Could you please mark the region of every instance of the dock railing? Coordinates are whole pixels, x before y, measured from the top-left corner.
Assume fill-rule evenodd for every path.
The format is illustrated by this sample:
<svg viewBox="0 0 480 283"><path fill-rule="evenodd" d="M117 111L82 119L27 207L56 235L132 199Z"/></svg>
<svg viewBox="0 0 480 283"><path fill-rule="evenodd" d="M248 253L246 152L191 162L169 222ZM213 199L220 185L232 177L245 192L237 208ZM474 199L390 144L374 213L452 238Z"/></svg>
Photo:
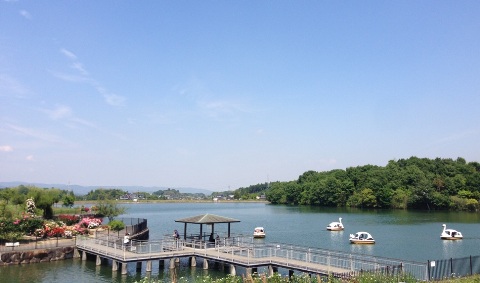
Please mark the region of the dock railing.
<svg viewBox="0 0 480 283"><path fill-rule="evenodd" d="M154 253L176 254L195 255L245 266L251 266L274 265L285 268L290 268L307 272L333 274L338 277L349 277L364 272L373 272L392 275L403 274L407 273L420 280L428 280L428 272L426 263L399 260L395 259L321 249L311 248L280 243L269 243L259 244L254 242L252 237L239 237L221 238L213 242L190 239L185 240L181 239L176 240L170 237L158 240L139 241L133 240L127 245L123 245L122 238L109 236L111 238L78 238L77 246L89 247L92 243L110 248L104 251L105 255L122 253L126 257L125 251L127 251L129 260L145 258Z"/></svg>

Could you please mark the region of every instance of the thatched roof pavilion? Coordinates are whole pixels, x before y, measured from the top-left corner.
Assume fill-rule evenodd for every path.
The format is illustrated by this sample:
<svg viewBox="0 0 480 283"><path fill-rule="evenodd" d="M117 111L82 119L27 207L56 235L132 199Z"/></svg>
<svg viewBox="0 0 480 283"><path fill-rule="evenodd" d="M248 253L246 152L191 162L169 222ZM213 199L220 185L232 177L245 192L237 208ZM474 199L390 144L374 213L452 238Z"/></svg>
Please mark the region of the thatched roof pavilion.
<svg viewBox="0 0 480 283"><path fill-rule="evenodd" d="M211 225L212 229L211 230L212 235L214 234L214 230L215 224L227 223L228 225L228 237L230 237L230 227L231 223L240 222L240 220L235 219L216 215L212 214L202 214L204 215L199 215L175 220L175 222L185 223L184 224L184 239L186 239L187 231L187 225L188 223L195 224L200 224L200 237L202 237L203 233L203 224L210 225Z"/></svg>

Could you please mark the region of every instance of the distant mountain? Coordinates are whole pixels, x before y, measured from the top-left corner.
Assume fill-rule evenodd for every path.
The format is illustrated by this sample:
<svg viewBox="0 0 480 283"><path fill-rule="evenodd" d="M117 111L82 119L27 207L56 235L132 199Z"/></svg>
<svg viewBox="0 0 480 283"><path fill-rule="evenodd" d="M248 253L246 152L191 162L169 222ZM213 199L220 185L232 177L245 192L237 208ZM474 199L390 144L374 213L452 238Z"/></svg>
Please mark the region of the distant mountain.
<svg viewBox="0 0 480 283"><path fill-rule="evenodd" d="M137 192L145 192L152 193L159 190L175 189L182 193L202 193L208 196L214 192L209 190L196 188L161 187L155 187L133 186L82 186L78 185L56 184L32 183L17 181L14 182L0 182L0 188L12 187L16 187L20 185L32 185L41 188L56 188L64 190L69 190L73 191L77 195L85 195L89 192L100 188L109 189L121 189L132 193Z"/></svg>

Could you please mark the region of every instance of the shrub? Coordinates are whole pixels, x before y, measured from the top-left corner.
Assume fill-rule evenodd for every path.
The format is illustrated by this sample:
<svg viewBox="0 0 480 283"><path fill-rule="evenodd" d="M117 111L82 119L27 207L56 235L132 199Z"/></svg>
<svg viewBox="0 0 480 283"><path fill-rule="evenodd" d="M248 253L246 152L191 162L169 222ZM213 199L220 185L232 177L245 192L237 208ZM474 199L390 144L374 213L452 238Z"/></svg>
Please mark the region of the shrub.
<svg viewBox="0 0 480 283"><path fill-rule="evenodd" d="M102 224L103 220L104 219L98 218L89 217L87 218L83 218L79 223L80 226L85 228L92 229L99 227Z"/></svg>
<svg viewBox="0 0 480 283"><path fill-rule="evenodd" d="M75 215L61 214L62 215L58 215L58 220L62 221L63 222L67 225L70 226L75 224L79 222L80 221L80 217L79 215Z"/></svg>
<svg viewBox="0 0 480 283"><path fill-rule="evenodd" d="M32 235L37 229L41 229L43 226L43 222L44 222L41 218L29 217L28 218L24 218L24 220L21 224L22 230L25 234Z"/></svg>

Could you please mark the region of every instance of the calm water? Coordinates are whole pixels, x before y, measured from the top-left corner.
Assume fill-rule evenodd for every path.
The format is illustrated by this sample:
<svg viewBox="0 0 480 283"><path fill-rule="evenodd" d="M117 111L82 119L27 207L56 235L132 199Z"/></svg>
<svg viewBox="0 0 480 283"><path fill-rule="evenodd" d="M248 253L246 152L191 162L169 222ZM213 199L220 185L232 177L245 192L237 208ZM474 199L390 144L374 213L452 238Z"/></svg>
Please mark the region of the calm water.
<svg viewBox="0 0 480 283"><path fill-rule="evenodd" d="M254 203L168 203L164 204L136 204L126 205L128 212L125 217L147 218L151 239L157 239L171 234L174 229L183 230L183 224L174 222L176 219L208 213L234 218L242 222L230 224L232 233L251 235L255 226L264 226L268 237L256 241L260 242L264 241L290 244L394 258L415 261L422 261L480 255L480 214L474 213L454 212L368 211L339 208L328 209L322 208L278 206ZM129 265L129 276L121 276L119 272L112 275L111 268L106 266L96 267L94 261L67 260L48 264L32 264L24 266L10 266L0 268L0 282L133 282L146 275L145 271L136 272L134 265ZM158 265L154 265L152 276L168 283L174 271L178 277L191 278L208 273L212 277L224 275L221 271L210 269L206 272L200 267L190 268L186 262L182 262L180 268L172 271L167 266L159 272ZM369 231L376 240L376 245L351 245L348 240L349 234L359 231ZM465 239L458 241L443 241L439 239L443 223L447 224L447 228L457 229L463 233ZM346 230L340 232L329 232L325 228L331 221L337 221L341 216ZM228 229L227 224L217 224L214 229L222 236ZM188 225L188 233L199 233L199 225ZM204 232L209 229L204 225Z"/></svg>

